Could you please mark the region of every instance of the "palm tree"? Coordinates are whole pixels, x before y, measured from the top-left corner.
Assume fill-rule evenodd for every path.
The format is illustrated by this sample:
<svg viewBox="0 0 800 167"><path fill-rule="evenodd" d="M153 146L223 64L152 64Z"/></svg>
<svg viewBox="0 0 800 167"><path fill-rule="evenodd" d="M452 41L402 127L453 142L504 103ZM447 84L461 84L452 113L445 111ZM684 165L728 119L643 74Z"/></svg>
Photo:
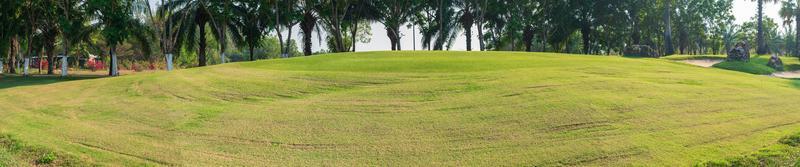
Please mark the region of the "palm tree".
<svg viewBox="0 0 800 167"><path fill-rule="evenodd" d="M149 48L149 40L147 34L153 34L149 30L147 26L133 18L133 0L89 0L87 3L87 11L97 17L97 21L92 27L102 27L101 33L105 39L109 49L109 54L111 57L111 61L109 71L109 76L119 76L117 55L115 53L117 46L128 40L131 36L145 46L141 48Z"/></svg>
<svg viewBox="0 0 800 167"><path fill-rule="evenodd" d="M665 55L670 55L674 54L674 49L672 43L672 35L671 18L673 7L672 9L671 3L672 5L672 0L665 0L664 2L665 4L663 20L665 25L664 37L665 51L664 50Z"/></svg>
<svg viewBox="0 0 800 167"><path fill-rule="evenodd" d="M471 29L474 24L475 20L474 13L475 0L459 0L461 1L457 1L457 3L460 9L459 14L459 20L458 20L465 32L466 42L466 47L467 51L471 51L472 49L472 29Z"/></svg>
<svg viewBox="0 0 800 167"><path fill-rule="evenodd" d="M795 40L797 41L800 37L800 9L798 8L798 4L800 4L800 0L796 0L796 2L795 2L791 0L785 0L787 1L783 1L783 6L780 10L780 15L784 20L784 24L787 25L791 25L792 21L793 22L795 23ZM795 56L800 56L800 42L795 42L796 45L794 46L792 54Z"/></svg>
<svg viewBox="0 0 800 167"><path fill-rule="evenodd" d="M176 12L169 18L170 26L176 29L177 36L176 43L177 45L191 49L198 49L198 66L207 66L206 51L207 47L206 30L206 26L211 26L212 32L217 29L217 23L213 22L216 13L210 8L220 8L214 5L225 5L219 1L207 0L175 0L164 3L162 10L172 11Z"/></svg>
<svg viewBox="0 0 800 167"><path fill-rule="evenodd" d="M267 28L263 20L271 20L266 18L266 2L258 0L241 0L239 4L232 7L232 12L235 17L233 18L234 26L230 29L234 29L241 33L233 33L233 38L237 45L246 46L249 51L250 61L255 61L254 52L254 48L260 46Z"/></svg>
<svg viewBox="0 0 800 167"><path fill-rule="evenodd" d="M313 31L317 26L318 17L316 11L319 6L319 0L301 0L300 6L302 9L302 19L300 23L300 27L302 32L303 38L303 51L304 55L308 56L312 54L312 49L311 51L312 45L312 35Z"/></svg>
<svg viewBox="0 0 800 167"><path fill-rule="evenodd" d="M435 5L436 11L436 21L438 28L436 32L436 38L434 42L434 50L444 50L445 47L450 48L450 47L459 33L457 32L461 29L458 28L458 18L454 17L456 12L453 8L454 4L454 0L437 0L437 2L431 3Z"/></svg>
<svg viewBox="0 0 800 167"><path fill-rule="evenodd" d="M753 1L757 1L757 31L757 54L767 54L768 50L765 40L763 27L763 7L764 3L771 3L778 2L778 0L750 0Z"/></svg>

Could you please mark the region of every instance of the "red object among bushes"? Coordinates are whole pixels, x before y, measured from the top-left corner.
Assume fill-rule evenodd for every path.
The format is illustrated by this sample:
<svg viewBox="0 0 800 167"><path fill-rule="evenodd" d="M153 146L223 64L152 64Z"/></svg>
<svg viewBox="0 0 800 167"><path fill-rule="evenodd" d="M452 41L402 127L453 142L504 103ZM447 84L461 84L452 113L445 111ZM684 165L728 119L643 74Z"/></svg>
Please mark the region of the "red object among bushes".
<svg viewBox="0 0 800 167"><path fill-rule="evenodd" d="M99 61L94 58L90 58L87 62L87 64L86 64L89 69L94 72L94 71L101 70L105 68L105 64L101 61Z"/></svg>

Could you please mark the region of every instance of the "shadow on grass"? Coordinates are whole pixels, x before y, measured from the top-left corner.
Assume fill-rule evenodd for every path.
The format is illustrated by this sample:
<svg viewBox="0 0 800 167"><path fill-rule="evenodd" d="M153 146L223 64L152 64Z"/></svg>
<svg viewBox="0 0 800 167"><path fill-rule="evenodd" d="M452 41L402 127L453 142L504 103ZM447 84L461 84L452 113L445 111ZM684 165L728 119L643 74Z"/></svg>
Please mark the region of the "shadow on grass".
<svg viewBox="0 0 800 167"><path fill-rule="evenodd" d="M791 81L791 85L795 88L800 89L800 78L788 78L786 79Z"/></svg>
<svg viewBox="0 0 800 167"><path fill-rule="evenodd" d="M102 78L106 76L98 75L73 75L66 77L57 76L53 75L38 75L26 76L16 75L0 74L0 89L4 89L22 86L29 86L50 84L62 82L72 81Z"/></svg>

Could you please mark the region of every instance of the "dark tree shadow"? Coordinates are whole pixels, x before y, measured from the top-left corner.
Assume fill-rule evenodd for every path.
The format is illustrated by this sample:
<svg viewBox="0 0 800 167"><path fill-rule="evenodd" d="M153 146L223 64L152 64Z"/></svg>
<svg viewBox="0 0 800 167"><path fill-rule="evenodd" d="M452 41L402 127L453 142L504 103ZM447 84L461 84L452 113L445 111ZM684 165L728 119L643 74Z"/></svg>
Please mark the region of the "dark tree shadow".
<svg viewBox="0 0 800 167"><path fill-rule="evenodd" d="M106 76L94 75L73 75L66 77L57 76L51 75L35 75L31 76L11 75L4 74L0 76L0 89L4 89L22 86L26 86L43 85L64 82L81 80L102 78Z"/></svg>

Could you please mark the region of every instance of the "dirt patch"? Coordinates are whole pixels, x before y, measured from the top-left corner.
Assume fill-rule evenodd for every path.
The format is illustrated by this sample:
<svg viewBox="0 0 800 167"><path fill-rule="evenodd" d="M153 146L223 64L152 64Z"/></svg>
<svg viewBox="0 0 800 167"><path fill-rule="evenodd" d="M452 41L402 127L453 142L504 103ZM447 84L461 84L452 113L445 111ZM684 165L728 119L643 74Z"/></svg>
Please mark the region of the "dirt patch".
<svg viewBox="0 0 800 167"><path fill-rule="evenodd" d="M685 63L702 67L707 67L705 68L711 67L715 64L723 62L725 60L719 59L696 59L692 60L686 60L678 61Z"/></svg>

